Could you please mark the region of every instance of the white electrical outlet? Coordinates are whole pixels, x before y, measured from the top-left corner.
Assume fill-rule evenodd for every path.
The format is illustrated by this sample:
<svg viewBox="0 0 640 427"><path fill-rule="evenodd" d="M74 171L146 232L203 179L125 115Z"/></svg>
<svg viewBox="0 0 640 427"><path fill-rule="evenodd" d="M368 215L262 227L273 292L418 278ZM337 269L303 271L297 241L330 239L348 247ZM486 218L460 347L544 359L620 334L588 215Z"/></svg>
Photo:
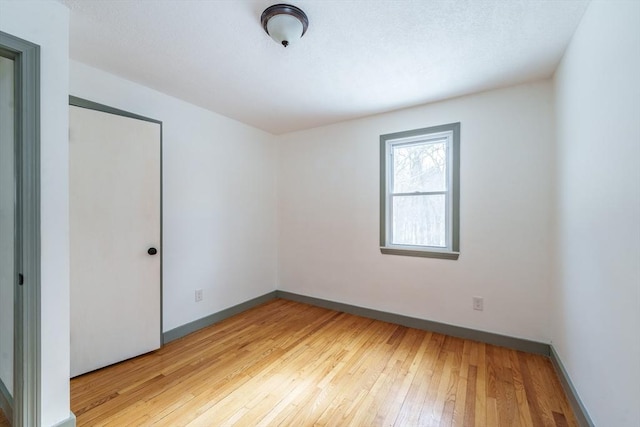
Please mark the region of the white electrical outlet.
<svg viewBox="0 0 640 427"><path fill-rule="evenodd" d="M475 296L477 297L473 297L473 308L474 310L483 311L483 297L479 297Z"/></svg>
<svg viewBox="0 0 640 427"><path fill-rule="evenodd" d="M197 289L199 290L195 290L195 302L199 302L203 300L203 290L201 289Z"/></svg>

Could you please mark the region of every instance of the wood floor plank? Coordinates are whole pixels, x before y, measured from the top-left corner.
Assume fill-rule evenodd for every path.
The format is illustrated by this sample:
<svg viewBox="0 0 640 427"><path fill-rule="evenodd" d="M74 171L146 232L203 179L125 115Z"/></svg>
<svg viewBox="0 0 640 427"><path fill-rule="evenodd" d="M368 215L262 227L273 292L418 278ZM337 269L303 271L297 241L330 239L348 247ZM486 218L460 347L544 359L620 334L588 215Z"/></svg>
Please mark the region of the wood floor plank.
<svg viewBox="0 0 640 427"><path fill-rule="evenodd" d="M418 425L435 426L439 425L444 408L448 385L451 379L453 359L453 354L445 350L443 342L443 347L439 353L437 362L431 375L426 395L419 409ZM441 371L441 375L434 374Z"/></svg>
<svg viewBox="0 0 640 427"><path fill-rule="evenodd" d="M285 300L277 299L167 344L160 350L75 378L71 380L71 404L79 426L348 426L515 426L534 427L550 425L578 426L550 361L543 357L396 325Z"/></svg>
<svg viewBox="0 0 640 427"><path fill-rule="evenodd" d="M471 343L468 341L464 341L462 350L460 370L455 388L455 393L453 415L451 425L456 426L460 426L464 425L465 419L465 409L467 401L467 392L469 377L471 353Z"/></svg>
<svg viewBox="0 0 640 427"><path fill-rule="evenodd" d="M402 347L404 351L397 356L396 361L389 376L390 385L389 383L386 393L379 395L380 402L375 409L375 417L371 425L393 425L400 411L414 377L417 366L416 360L422 349L426 347L431 335L426 335L414 329L410 329L405 335L404 346Z"/></svg>
<svg viewBox="0 0 640 427"><path fill-rule="evenodd" d="M523 427L532 427L533 423L525 389L522 374L518 357L518 352L511 350L513 351L509 351L509 357L513 379L514 390L518 413L519 424Z"/></svg>
<svg viewBox="0 0 640 427"><path fill-rule="evenodd" d="M527 355L527 362L532 379L533 387L535 391L535 397L537 401L537 406L541 416L542 422L544 426L555 426L555 421L552 414L553 409L556 405L553 402L555 396L551 395L551 396L545 394L546 390L544 376L538 371L542 366L537 362L537 358L530 357L530 355Z"/></svg>
<svg viewBox="0 0 640 427"><path fill-rule="evenodd" d="M425 400L429 391L429 387L434 371L434 365L439 364L440 370L444 365L444 358L447 356L440 357L442 352L442 347L445 337L438 334L433 334L426 349L417 355L420 359L420 363L417 368L408 392L405 398L400 412L396 420L395 425L400 426L409 426L418 425L420 414Z"/></svg>
<svg viewBox="0 0 640 427"><path fill-rule="evenodd" d="M487 372L486 351L485 353L486 345L483 343L478 343L476 382L476 392L475 396L476 400L475 405L475 413L474 417L475 427L487 427L487 401L490 396L488 392Z"/></svg>
<svg viewBox="0 0 640 427"><path fill-rule="evenodd" d="M5 415L1 408L0 410L0 427L10 427L11 425Z"/></svg>
<svg viewBox="0 0 640 427"><path fill-rule="evenodd" d="M317 421L318 425L342 425L350 415L353 406L353 402L361 400L367 389L366 384L371 377L369 367L370 360L368 357L372 347L377 342L383 342L388 339L388 335L383 332L382 326L386 327L391 325L383 322L375 322L371 324L370 328L378 328L373 334L369 335L367 340L358 348L352 350L356 352L354 357L349 365L345 365L344 369L335 376L332 381L335 390L339 390L343 397L342 399L334 399L333 404L329 405L325 411ZM389 356L387 353L383 356Z"/></svg>
<svg viewBox="0 0 640 427"><path fill-rule="evenodd" d="M399 348L402 343L402 339L406 334L406 327L395 327L395 331L386 343L385 351L386 349L390 357L380 359L378 367L371 371L372 375L369 380L370 384L365 384L362 389L363 395L362 400L354 399L353 404L357 405L357 409L353 412L352 416L344 420L347 423L353 425L372 425L376 415L376 411L386 396L385 390L388 390L390 383L389 379L394 371L398 370L399 359L407 352Z"/></svg>
<svg viewBox="0 0 640 427"><path fill-rule="evenodd" d="M476 420L476 416L475 405L477 400L476 397L477 375L477 367L473 365L469 366L468 375L466 395L465 399L464 414L464 419L463 426L473 426L477 425Z"/></svg>

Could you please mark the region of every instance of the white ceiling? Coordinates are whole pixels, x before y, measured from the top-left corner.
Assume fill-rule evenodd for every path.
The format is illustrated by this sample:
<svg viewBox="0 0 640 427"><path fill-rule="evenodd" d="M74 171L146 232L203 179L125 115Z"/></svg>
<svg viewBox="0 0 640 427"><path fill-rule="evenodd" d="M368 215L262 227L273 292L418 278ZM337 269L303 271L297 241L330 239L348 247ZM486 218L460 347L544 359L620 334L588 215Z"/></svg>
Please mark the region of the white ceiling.
<svg viewBox="0 0 640 427"><path fill-rule="evenodd" d="M60 0L71 9L71 27L70 54L73 59L105 70L274 134L284 133L471 93L549 77L555 69L587 5L588 0L296 0L290 2L306 11L310 22L308 32L298 43L285 49L270 39L259 24L262 11L278 0Z"/></svg>

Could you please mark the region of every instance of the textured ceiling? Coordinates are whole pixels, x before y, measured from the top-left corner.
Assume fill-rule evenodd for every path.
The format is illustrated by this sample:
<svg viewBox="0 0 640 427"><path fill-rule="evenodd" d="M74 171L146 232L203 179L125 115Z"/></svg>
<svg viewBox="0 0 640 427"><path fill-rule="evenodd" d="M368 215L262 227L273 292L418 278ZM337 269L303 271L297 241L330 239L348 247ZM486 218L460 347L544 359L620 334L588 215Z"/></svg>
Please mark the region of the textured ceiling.
<svg viewBox="0 0 640 427"><path fill-rule="evenodd" d="M259 25L261 12L276 1L250 0L60 0L71 9L71 58L105 70L274 134L278 134L547 77L554 71L586 7L588 0L296 0L291 2L305 11L310 21L308 32L299 42L285 49L270 39Z"/></svg>

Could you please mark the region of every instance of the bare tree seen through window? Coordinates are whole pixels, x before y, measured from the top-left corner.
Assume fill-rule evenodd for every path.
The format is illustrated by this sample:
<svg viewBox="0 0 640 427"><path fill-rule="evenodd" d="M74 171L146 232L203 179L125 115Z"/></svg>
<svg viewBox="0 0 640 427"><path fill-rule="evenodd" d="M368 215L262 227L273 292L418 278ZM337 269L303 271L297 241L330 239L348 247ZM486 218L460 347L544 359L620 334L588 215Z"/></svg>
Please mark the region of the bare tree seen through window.
<svg viewBox="0 0 640 427"><path fill-rule="evenodd" d="M395 146L392 151L393 161L393 178L392 201L393 219L392 228L393 244L404 245L414 245L440 247L446 247L446 191L447 175L446 142L442 141L411 143Z"/></svg>

